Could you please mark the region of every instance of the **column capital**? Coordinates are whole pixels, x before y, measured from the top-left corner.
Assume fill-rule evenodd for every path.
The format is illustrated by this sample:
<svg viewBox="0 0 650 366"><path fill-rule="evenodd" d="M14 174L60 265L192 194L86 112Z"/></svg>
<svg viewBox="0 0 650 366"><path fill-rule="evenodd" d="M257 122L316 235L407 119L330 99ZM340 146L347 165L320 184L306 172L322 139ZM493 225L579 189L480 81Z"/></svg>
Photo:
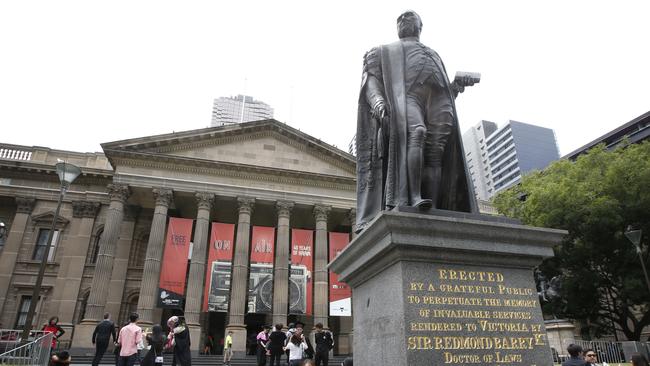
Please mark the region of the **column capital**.
<svg viewBox="0 0 650 366"><path fill-rule="evenodd" d="M100 206L100 202L78 201L72 201L73 213L73 217L78 218L95 218L98 212Z"/></svg>
<svg viewBox="0 0 650 366"><path fill-rule="evenodd" d="M127 200L131 193L130 189L128 185L113 183L107 185L108 193L111 201L118 201L125 204Z"/></svg>
<svg viewBox="0 0 650 366"><path fill-rule="evenodd" d="M329 214L331 210L331 206L321 205L315 205L313 210L313 214L317 222L318 221L327 221Z"/></svg>
<svg viewBox="0 0 650 366"><path fill-rule="evenodd" d="M255 200L254 198L248 197L237 197L238 209L240 214L245 213L252 214L254 208Z"/></svg>
<svg viewBox="0 0 650 366"><path fill-rule="evenodd" d="M124 207L124 220L127 221L131 222L135 221L139 214L141 210L141 207L137 205L128 205Z"/></svg>
<svg viewBox="0 0 650 366"><path fill-rule="evenodd" d="M162 206L169 207L173 199L173 192L171 189L165 188L155 188L153 190L152 189L154 197L156 206Z"/></svg>
<svg viewBox="0 0 650 366"><path fill-rule="evenodd" d="M15 199L17 206L17 213L20 213L31 214L32 211L35 205L36 199L34 198L19 197L15 197Z"/></svg>
<svg viewBox="0 0 650 366"><path fill-rule="evenodd" d="M201 210L199 209L211 210L212 206L214 202L214 195L213 193L203 192L199 192L195 194L198 209Z"/></svg>
<svg viewBox="0 0 650 366"><path fill-rule="evenodd" d="M289 201L277 201L276 204L276 210L278 218L289 218L291 214L291 212L294 206L294 203Z"/></svg>

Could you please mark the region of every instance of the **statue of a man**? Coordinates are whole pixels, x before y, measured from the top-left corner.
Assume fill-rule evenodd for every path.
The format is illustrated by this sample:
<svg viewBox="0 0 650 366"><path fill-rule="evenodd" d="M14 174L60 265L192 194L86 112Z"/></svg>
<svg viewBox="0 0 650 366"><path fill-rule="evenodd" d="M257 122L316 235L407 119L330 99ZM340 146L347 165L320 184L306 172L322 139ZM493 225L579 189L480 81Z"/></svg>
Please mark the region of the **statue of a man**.
<svg viewBox="0 0 650 366"><path fill-rule="evenodd" d="M472 186L465 163L454 100L459 93L474 83L471 77L461 77L450 83L441 59L436 52L419 42L423 22L414 11L408 11L398 17L397 26L399 41L371 49L364 57L362 84L359 102L356 142L357 146L357 231L361 231L382 210L402 206L411 206L423 209L436 208L468 212L477 212Z"/></svg>

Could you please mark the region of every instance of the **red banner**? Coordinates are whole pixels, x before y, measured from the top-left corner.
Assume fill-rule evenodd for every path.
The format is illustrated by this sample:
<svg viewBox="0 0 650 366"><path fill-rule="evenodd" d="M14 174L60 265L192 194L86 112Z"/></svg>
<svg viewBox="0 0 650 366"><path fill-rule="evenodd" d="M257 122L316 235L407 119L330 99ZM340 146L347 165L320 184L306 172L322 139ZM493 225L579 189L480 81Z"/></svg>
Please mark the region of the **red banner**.
<svg viewBox="0 0 650 366"><path fill-rule="evenodd" d="M289 290L289 304L290 314L301 314L312 315L313 288L312 283L313 259L313 230L292 229L291 252L291 273Z"/></svg>
<svg viewBox="0 0 650 366"><path fill-rule="evenodd" d="M249 291L248 312L253 313L272 313L273 278L274 245L275 241L275 228L271 227L254 226L251 241Z"/></svg>
<svg viewBox="0 0 650 366"><path fill-rule="evenodd" d="M214 222L211 227L211 231L206 269L205 290L204 294L203 311L222 312L227 312L229 303L234 243L234 224L227 224Z"/></svg>
<svg viewBox="0 0 650 366"><path fill-rule="evenodd" d="M166 240L160 273L158 304L159 307L174 308L182 307L182 300L184 295L188 258L193 220L189 219L170 217L169 222Z"/></svg>
<svg viewBox="0 0 650 366"><path fill-rule="evenodd" d="M329 290L330 316L351 316L351 290L348 285L338 280L338 275L330 271L329 274ZM349 233L343 233L329 232L329 261L331 262L349 243Z"/></svg>

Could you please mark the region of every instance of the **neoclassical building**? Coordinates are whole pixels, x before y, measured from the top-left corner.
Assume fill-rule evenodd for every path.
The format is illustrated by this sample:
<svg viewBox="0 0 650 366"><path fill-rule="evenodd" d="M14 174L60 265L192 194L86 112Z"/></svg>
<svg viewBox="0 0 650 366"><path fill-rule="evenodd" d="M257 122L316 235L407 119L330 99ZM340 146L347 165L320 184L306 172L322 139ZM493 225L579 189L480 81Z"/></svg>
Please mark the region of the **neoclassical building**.
<svg viewBox="0 0 650 366"><path fill-rule="evenodd" d="M138 311L143 327L162 323L171 315L183 315L192 332L194 351L198 350L207 334L218 340L229 330L234 330L234 350L244 352L247 338L262 325L303 321L308 329L319 321L334 330L338 354L350 353L352 317L333 315L331 294L346 287L332 278L326 266L335 249L333 240L351 241L355 214L355 158L351 155L274 119L103 143L103 153L83 153L45 148L0 144L0 219L9 230L0 241L0 316L1 328L22 328L27 312L57 202L59 183L54 166L58 158L82 167L82 173L65 195L49 256L34 325L39 328L52 316L58 316L66 333L63 338L74 348L90 348L91 331L107 311L118 324L124 322L130 312ZM165 302L169 293L159 284L162 278L181 287L180 302ZM190 244L186 249L183 231L169 226L183 218ZM229 257L212 260L213 250L230 248ZM258 255L266 255L267 261L259 260ZM165 278L180 275L182 279Z"/></svg>

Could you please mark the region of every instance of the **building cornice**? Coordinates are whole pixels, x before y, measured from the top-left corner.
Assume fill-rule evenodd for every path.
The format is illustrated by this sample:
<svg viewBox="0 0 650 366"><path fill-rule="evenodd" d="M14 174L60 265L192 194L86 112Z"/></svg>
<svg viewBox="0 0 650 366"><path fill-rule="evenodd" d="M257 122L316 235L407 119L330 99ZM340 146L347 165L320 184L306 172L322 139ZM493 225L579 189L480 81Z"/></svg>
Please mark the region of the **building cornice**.
<svg viewBox="0 0 650 366"><path fill-rule="evenodd" d="M292 184L348 191L356 191L356 182L354 178L313 173L235 163L213 161L204 159L173 156L160 154L124 151L110 151L116 166L124 166L179 171L192 174L217 176L286 184Z"/></svg>

